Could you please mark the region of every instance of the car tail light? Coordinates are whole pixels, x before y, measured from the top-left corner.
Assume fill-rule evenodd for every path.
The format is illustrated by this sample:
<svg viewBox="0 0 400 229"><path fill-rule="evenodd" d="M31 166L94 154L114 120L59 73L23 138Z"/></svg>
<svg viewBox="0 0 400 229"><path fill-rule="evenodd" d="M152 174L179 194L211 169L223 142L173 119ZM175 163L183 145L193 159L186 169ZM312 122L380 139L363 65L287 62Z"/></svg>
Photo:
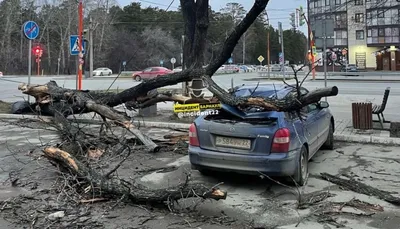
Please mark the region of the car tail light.
<svg viewBox="0 0 400 229"><path fill-rule="evenodd" d="M278 129L275 134L273 140L272 148L271 149L271 153L285 153L289 151L290 137L290 133L289 129L285 128L280 128L282 129Z"/></svg>
<svg viewBox="0 0 400 229"><path fill-rule="evenodd" d="M189 144L192 146L199 146L199 141L197 135L197 131L196 127L194 123L192 123L189 129Z"/></svg>

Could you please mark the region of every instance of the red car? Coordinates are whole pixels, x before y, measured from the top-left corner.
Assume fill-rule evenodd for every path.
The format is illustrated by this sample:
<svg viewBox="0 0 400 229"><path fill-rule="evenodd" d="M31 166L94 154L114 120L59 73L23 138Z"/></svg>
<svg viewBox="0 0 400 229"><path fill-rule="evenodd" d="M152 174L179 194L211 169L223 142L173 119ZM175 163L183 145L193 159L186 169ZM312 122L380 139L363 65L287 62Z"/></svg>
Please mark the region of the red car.
<svg viewBox="0 0 400 229"><path fill-rule="evenodd" d="M134 80L139 81L143 79L148 79L157 77L168 74L173 73L173 71L164 67L149 67L142 71L133 73L132 77L133 77Z"/></svg>

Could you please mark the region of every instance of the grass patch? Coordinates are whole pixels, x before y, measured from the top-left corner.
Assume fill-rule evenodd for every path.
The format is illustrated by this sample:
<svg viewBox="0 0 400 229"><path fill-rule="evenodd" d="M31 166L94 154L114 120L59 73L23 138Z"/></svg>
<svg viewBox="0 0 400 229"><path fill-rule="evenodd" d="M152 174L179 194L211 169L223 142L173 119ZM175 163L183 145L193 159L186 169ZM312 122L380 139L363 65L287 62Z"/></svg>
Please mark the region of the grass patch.
<svg viewBox="0 0 400 229"><path fill-rule="evenodd" d="M11 112L11 103L5 102L1 100L0 101L0 113L5 114L10 114Z"/></svg>

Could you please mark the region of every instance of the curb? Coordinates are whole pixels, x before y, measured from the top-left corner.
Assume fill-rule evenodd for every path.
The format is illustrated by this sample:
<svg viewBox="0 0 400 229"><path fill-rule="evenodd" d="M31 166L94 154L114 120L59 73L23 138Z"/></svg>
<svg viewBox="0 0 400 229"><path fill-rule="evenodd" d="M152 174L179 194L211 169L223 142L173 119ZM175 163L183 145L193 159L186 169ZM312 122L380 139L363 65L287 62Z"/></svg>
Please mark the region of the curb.
<svg viewBox="0 0 400 229"><path fill-rule="evenodd" d="M355 82L359 81L376 82L400 82L400 79L361 79L363 78L357 79L351 79L347 78L339 79L331 79L327 78L327 81L355 81ZM323 81L326 79L314 79L314 81Z"/></svg>
<svg viewBox="0 0 400 229"><path fill-rule="evenodd" d="M400 145L400 138L383 137L373 136L368 136L362 135L358 136L352 135L334 134L334 138L336 141L349 142L360 143L373 144L396 145ZM141 128L145 127L156 128L181 129L186 129L188 130L191 124L183 123L169 123L165 122L143 121L134 121L134 123L137 127ZM0 114L0 119L32 119L37 120L50 121L54 119L52 117L31 115L3 114ZM83 121L89 121L96 122L96 120L80 119L76 120Z"/></svg>

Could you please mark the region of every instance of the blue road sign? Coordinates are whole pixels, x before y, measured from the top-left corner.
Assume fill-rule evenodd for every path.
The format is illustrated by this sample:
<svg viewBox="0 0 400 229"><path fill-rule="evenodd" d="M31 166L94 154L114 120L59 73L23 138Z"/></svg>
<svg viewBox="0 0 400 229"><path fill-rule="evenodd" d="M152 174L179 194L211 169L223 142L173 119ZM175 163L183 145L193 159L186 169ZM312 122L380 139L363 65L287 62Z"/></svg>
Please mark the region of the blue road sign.
<svg viewBox="0 0 400 229"><path fill-rule="evenodd" d="M233 58L231 56L228 60L228 63L231 64L233 63Z"/></svg>
<svg viewBox="0 0 400 229"><path fill-rule="evenodd" d="M70 54L73 55L78 55L79 53L79 42L78 35L71 35L70 38ZM83 42L82 45L82 54L85 54L85 42Z"/></svg>
<svg viewBox="0 0 400 229"><path fill-rule="evenodd" d="M123 61L122 65L123 63L123 66L126 66L126 61Z"/></svg>
<svg viewBox="0 0 400 229"><path fill-rule="evenodd" d="M28 21L24 23L23 28L24 35L29 39L32 40L37 38L39 34L39 27L37 23L33 21Z"/></svg>
<svg viewBox="0 0 400 229"><path fill-rule="evenodd" d="M282 52L279 52L279 57L283 57Z"/></svg>
<svg viewBox="0 0 400 229"><path fill-rule="evenodd" d="M162 61L164 60L160 60L160 65L162 66L164 62Z"/></svg>

